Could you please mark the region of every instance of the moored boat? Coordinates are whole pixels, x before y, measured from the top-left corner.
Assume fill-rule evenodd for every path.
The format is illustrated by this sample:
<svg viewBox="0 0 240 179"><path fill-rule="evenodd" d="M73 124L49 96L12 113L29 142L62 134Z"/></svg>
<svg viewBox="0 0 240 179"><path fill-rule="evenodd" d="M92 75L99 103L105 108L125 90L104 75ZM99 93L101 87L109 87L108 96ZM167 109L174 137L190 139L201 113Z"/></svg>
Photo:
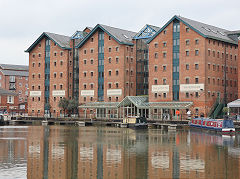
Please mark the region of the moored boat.
<svg viewBox="0 0 240 179"><path fill-rule="evenodd" d="M195 127L200 128L213 130L224 133L230 133L235 132L235 130L234 125L232 120L224 119L219 119L201 118L195 118L191 120L190 125L191 127Z"/></svg>
<svg viewBox="0 0 240 179"><path fill-rule="evenodd" d="M121 122L121 127L127 127L137 129L144 129L148 128L148 127L147 123L146 118L142 117L134 116L132 117L124 118L122 124Z"/></svg>

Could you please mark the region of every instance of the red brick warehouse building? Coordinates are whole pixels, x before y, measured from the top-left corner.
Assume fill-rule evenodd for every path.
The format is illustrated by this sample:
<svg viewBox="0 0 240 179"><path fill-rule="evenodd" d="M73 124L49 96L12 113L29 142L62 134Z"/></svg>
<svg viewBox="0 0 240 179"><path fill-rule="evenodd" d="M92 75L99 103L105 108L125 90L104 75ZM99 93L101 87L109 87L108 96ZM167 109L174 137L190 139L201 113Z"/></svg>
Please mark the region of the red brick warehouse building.
<svg viewBox="0 0 240 179"><path fill-rule="evenodd" d="M21 103L27 102L28 92L28 77L29 73L28 70L28 66L22 65L1 64L0 64L0 88L1 88L15 92L18 94L18 101Z"/></svg>
<svg viewBox="0 0 240 179"><path fill-rule="evenodd" d="M178 104L180 109L190 110L197 115L203 113L206 117L214 113L214 117L221 112L221 107L216 112L217 106L221 106L232 100L237 99L238 69L238 40L234 35L230 35L230 31L185 18L179 16L175 16L170 20L148 41L149 45L149 102L153 109L152 113L170 113L174 115ZM161 102L171 102L175 108L165 110L161 106ZM161 108L161 112L157 110Z"/></svg>
<svg viewBox="0 0 240 179"><path fill-rule="evenodd" d="M20 112L19 111L19 107L18 94L12 91L3 89L4 88L0 88L0 115L7 114L11 114Z"/></svg>
<svg viewBox="0 0 240 179"><path fill-rule="evenodd" d="M149 25L144 26L138 33L99 24L93 28L86 28L83 32L78 31L71 37L48 33L43 33L29 48L30 82L29 114L43 114L50 111L54 114L63 113L58 107L58 102L62 97L79 99L80 111L84 111L85 116L90 111L99 117L119 117L133 115L140 115L150 118L162 119L163 116L175 116L177 109L184 115L189 110L194 114L215 117L220 113L223 105L230 101L237 99L238 69L238 42L237 33L178 16L174 16L161 28Z"/></svg>
<svg viewBox="0 0 240 179"><path fill-rule="evenodd" d="M29 96L28 103L29 107L28 114L31 115L35 115L42 116L51 112L53 116L59 115L64 112L58 107L59 100L64 97L72 99L73 97L73 91L78 90L78 76L74 76L73 72L78 73L78 59L76 51L73 47L77 45L84 37L90 30L90 28L85 28L84 32L82 31L77 31L72 37L55 34L46 32L42 33L40 37L25 51L29 53Z"/></svg>

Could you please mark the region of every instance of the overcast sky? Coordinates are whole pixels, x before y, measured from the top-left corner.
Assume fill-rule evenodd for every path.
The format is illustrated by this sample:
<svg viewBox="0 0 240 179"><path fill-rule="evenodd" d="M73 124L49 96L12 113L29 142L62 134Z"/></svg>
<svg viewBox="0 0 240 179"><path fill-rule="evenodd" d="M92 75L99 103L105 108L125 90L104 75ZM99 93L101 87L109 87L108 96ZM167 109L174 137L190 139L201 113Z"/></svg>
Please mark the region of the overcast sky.
<svg viewBox="0 0 240 179"><path fill-rule="evenodd" d="M24 52L43 32L50 32L70 36L77 30L82 30L87 26L93 27L99 23L120 28L137 32L146 24L158 26L162 26L175 15L180 15L195 20L216 26L229 30L240 30L240 0L202 0L198 1L194 0L111 0L0 0L0 63L19 64L28 65L28 54Z"/></svg>

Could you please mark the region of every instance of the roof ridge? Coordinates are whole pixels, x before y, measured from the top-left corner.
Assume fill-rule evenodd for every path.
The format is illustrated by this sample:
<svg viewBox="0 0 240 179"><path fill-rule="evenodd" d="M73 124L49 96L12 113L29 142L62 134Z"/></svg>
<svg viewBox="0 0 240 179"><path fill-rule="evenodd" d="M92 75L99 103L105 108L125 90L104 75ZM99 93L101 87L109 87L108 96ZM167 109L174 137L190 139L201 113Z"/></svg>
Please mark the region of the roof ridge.
<svg viewBox="0 0 240 179"><path fill-rule="evenodd" d="M229 32L230 30L225 29L221 27L216 26L205 23L203 23L203 22L191 19L178 15L175 15L179 18L182 18L192 21L203 24L204 25L210 26L216 28L224 30L224 32L227 31Z"/></svg>
<svg viewBox="0 0 240 179"><path fill-rule="evenodd" d="M66 37L71 38L70 36L63 35L50 32L43 32L43 33L56 35L62 36Z"/></svg>
<svg viewBox="0 0 240 179"><path fill-rule="evenodd" d="M133 33L138 33L133 31L123 29L121 28L113 27L108 25L100 24L99 25L108 27L121 30L124 31L130 32Z"/></svg>

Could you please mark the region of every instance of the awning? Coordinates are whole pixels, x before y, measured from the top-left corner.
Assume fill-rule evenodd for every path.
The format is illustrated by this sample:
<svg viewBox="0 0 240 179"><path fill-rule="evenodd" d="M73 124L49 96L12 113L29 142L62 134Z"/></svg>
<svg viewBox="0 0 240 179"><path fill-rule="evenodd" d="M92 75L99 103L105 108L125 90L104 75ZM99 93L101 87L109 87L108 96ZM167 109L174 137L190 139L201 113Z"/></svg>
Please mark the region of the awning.
<svg viewBox="0 0 240 179"><path fill-rule="evenodd" d="M150 108L154 108L169 109L186 109L190 107L192 104L193 106L193 102L150 102L149 105Z"/></svg>
<svg viewBox="0 0 240 179"><path fill-rule="evenodd" d="M227 107L231 108L232 107L240 107L240 99L238 99L236 100L231 102L227 104Z"/></svg>
<svg viewBox="0 0 240 179"><path fill-rule="evenodd" d="M78 107L81 108L95 108L93 109L102 108L117 108L117 104L118 106L119 102L93 102L91 103L82 104Z"/></svg>
<svg viewBox="0 0 240 179"><path fill-rule="evenodd" d="M146 96L126 96L118 105L118 107L125 106L123 107L128 106L130 106L132 104L138 108L142 108L144 109L149 108L148 97Z"/></svg>

